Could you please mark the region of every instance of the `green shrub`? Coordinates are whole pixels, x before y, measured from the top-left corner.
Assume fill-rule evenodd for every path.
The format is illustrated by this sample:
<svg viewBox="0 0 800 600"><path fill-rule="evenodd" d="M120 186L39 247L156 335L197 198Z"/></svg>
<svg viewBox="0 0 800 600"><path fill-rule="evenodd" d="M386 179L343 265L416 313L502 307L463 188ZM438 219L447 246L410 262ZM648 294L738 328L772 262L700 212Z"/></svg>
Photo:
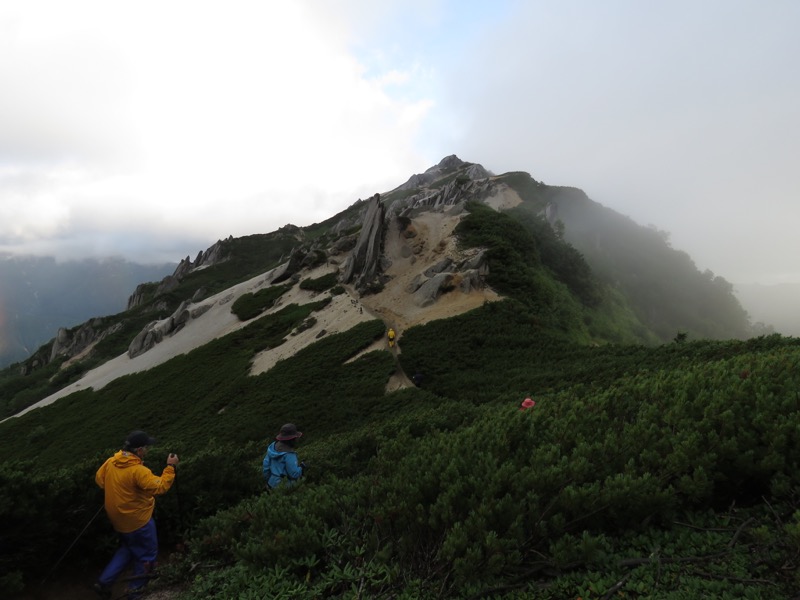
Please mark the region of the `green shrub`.
<svg viewBox="0 0 800 600"><path fill-rule="evenodd" d="M271 286L267 287L254 293L249 292L241 295L234 302L231 307L231 312L235 314L241 321L247 321L257 316L269 308L273 306L276 300L292 287L293 284Z"/></svg>
<svg viewBox="0 0 800 600"><path fill-rule="evenodd" d="M301 289L319 292L325 291L333 287L338 282L338 273L332 272L317 278L308 278L301 281L299 285Z"/></svg>

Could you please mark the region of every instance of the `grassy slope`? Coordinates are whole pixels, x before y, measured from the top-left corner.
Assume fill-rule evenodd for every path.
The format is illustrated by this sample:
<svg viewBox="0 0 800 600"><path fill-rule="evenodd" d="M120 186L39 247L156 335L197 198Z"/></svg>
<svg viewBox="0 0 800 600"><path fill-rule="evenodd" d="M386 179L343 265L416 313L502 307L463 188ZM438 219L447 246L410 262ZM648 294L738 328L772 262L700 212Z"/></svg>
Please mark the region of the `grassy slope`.
<svg viewBox="0 0 800 600"><path fill-rule="evenodd" d="M291 307L148 372L124 378L97 392L87 391L0 425L0 504L5 552L0 555L0 589L13 590L16 574L34 577L40 564L51 564L87 522L100 496L91 483L94 468L128 430L143 426L167 442L151 455L155 467L169 450L182 453L180 488L159 503L159 527L165 547L186 539L190 553L167 569L173 578L193 581L192 597L258 597L267 588L295 598L393 594L402 597L531 597L602 597L620 580L628 597L739 596L781 598L798 582L779 568L796 560L800 545L796 490L798 486L798 341L774 337L743 342L698 342L657 347L585 344L592 339L638 339L635 319L619 319L626 305L607 306L614 297L572 269L563 270L548 258L550 240L531 242L521 227L487 213L463 235L466 244L496 239L490 261L493 284L513 299L405 331L399 358L406 372L423 371L424 387L385 395L384 387L395 365L389 352L372 352L351 363L346 361L384 332L377 320L323 340L258 377L247 376L248 363L257 350L280 343L315 307ZM289 419L307 432L300 453L312 466L303 486L267 497L260 494L260 458L268 437ZM99 521L85 533L70 559L74 569L97 570L114 539ZM515 408L527 392L539 401L533 413L519 413ZM188 570L193 563L216 567L199 575Z"/></svg>
<svg viewBox="0 0 800 600"><path fill-rule="evenodd" d="M102 446L113 449L122 431L143 425L170 442L153 453L155 465L169 449L183 453L180 495L160 501L162 542L169 546L188 527L192 553L187 560L228 566L196 581L193 593L216 597L211 588L243 597L265 585L295 586L295 597L346 593L348 579L334 565L362 566L371 595L390 588L426 598L448 572L446 590L465 595L498 586L531 590L547 583L548 597L561 598L591 581L601 591L631 572L620 560L648 554L657 543L667 558L724 551L739 527L743 541L770 555L760 567L737 549L711 566L737 579L773 579L766 588L778 599L786 582L766 572L791 555L791 511L800 457L796 435L800 342L776 337L745 342L701 342L650 349L640 346L581 347L541 329L533 336L527 326L534 316L512 300L406 331L400 357L406 369L423 364L424 387L384 396L383 388L394 366L388 352L373 352L348 365L344 361L384 332L377 321L322 341L257 378L245 375L251 354L285 334L307 314L295 306L144 374L129 377L97 393L88 392L0 427L3 456L33 459L36 468L3 466L4 483L18 494L38 494L25 510L5 504L4 518L16 524L8 534L53 540L35 549L37 559L53 560L85 522L89 508L72 518L57 517L58 507L97 503L90 480ZM270 500L259 494L259 461L266 440L286 419L298 422L307 433L301 452L312 466L307 484ZM697 576L691 568L664 562L660 590L675 587L704 595L735 586ZM99 526L86 534L75 560L87 570L102 562L105 533ZM655 586L654 566L637 566L630 584ZM539 401L534 413L522 415L515 408L528 390ZM80 463L54 479L48 466L68 459ZM728 529L728 536L673 525L688 520L708 529ZM60 525L43 530L42 515L53 514ZM23 432L45 428L39 440L27 439ZM175 578L190 576L178 562L172 566ZM751 502L763 494L769 496L773 507ZM736 501L753 505L738 512L727 509ZM359 552L366 552L370 563L359 563Z"/></svg>

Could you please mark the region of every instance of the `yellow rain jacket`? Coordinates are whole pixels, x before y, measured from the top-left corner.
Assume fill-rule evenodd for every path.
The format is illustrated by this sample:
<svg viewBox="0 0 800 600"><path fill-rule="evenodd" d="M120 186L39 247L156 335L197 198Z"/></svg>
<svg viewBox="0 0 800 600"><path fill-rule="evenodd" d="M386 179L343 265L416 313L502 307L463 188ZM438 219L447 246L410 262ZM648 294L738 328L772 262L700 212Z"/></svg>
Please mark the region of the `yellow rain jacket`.
<svg viewBox="0 0 800 600"><path fill-rule="evenodd" d="M120 450L100 467L96 474L96 484L105 491L105 510L115 530L121 533L129 533L143 527L152 517L156 496L166 493L172 485L175 478L175 468L167 464L160 477L155 476L150 469L144 466L141 459L134 453Z"/></svg>

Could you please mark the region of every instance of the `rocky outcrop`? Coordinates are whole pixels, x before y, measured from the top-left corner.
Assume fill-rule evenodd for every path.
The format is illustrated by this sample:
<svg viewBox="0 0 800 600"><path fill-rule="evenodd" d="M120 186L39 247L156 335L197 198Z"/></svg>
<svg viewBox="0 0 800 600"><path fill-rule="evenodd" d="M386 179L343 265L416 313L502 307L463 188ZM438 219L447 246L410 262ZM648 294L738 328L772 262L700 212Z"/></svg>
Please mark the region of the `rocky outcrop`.
<svg viewBox="0 0 800 600"><path fill-rule="evenodd" d="M58 357L71 358L85 351L92 345L120 329L122 325L118 322L110 324L101 318L95 318L71 330L61 327L58 331L53 341L49 359L50 362Z"/></svg>
<svg viewBox="0 0 800 600"><path fill-rule="evenodd" d="M384 208L379 194L375 194L366 204L361 231L355 246L343 266L340 278L341 283L352 283L360 293L366 292L370 286L378 282L379 276L385 267L381 262L381 251L386 228Z"/></svg>
<svg viewBox="0 0 800 600"><path fill-rule="evenodd" d="M460 261L456 262L450 258L445 258L436 263L414 278L405 291L412 294L414 303L420 307L427 307L436 302L441 295L456 289L465 294L484 287L485 278L488 274L488 265L486 261L486 253L483 249L471 252Z"/></svg>
<svg viewBox="0 0 800 600"><path fill-rule="evenodd" d="M496 185L493 180L487 178L472 180L465 175L457 177L440 189L430 190L424 190L412 196L395 200L390 204L386 212L389 217L397 216L406 217L416 210L443 210L460 204L470 200L482 201L494 194L496 190Z"/></svg>
<svg viewBox="0 0 800 600"><path fill-rule="evenodd" d="M295 249L290 254L288 260L284 262L272 272L271 284L280 283L289 279L301 270L306 259L306 252L300 249Z"/></svg>
<svg viewBox="0 0 800 600"><path fill-rule="evenodd" d="M400 190L414 189L427 186L451 172L467 164L459 159L456 155L449 155L441 160L438 164L431 167L423 173L413 175L403 184L396 189Z"/></svg>
<svg viewBox="0 0 800 600"><path fill-rule="evenodd" d="M418 289L414 292L413 297L414 302L417 306L424 307L428 306L436 302L440 295L453 289L454 273L436 273L433 277L422 280Z"/></svg>
<svg viewBox="0 0 800 600"><path fill-rule="evenodd" d="M555 228L558 220L559 220L558 207L556 203L551 201L547 203L544 214L546 219L552 228Z"/></svg>
<svg viewBox="0 0 800 600"><path fill-rule="evenodd" d="M415 209L440 209L444 207L452 206L468 200L482 200L491 195L494 188L494 183L487 179L479 180L472 180L456 178L440 190L423 197L416 199L410 208Z"/></svg>
<svg viewBox="0 0 800 600"><path fill-rule="evenodd" d="M421 174L414 174L403 184L395 189L400 190L406 190L427 187L438 180L460 169L464 169L464 176L470 179L481 179L489 177L492 174L479 164L465 162L460 159L454 154L443 158L438 164L431 167Z"/></svg>
<svg viewBox="0 0 800 600"><path fill-rule="evenodd" d="M383 281L383 274L389 265L380 255L388 222L394 218L406 219L415 210L459 210L468 199L482 200L492 195L496 187L491 178L491 173L478 164L464 162L455 155L449 155L423 173L414 175L394 191L421 188L420 193L395 199L388 207L382 204L379 193L365 201L359 200L356 205L363 203L363 207L356 215L350 214L338 222L333 228L333 233L340 234L362 223L360 233L356 241L351 235L342 237L326 251L329 257L350 251L341 271L340 279L341 283L352 283L359 293L368 293L372 289L377 289ZM439 189L430 190L424 189L429 185L445 178L449 176L453 179ZM408 237L415 235L412 227L402 233Z"/></svg>
<svg viewBox="0 0 800 600"><path fill-rule="evenodd" d="M358 237L355 235L350 235L339 238L329 249L330 255L337 255L352 250L356 245Z"/></svg>
<svg viewBox="0 0 800 600"><path fill-rule="evenodd" d="M200 251L193 262L188 255L180 261L173 274L163 278L161 282L154 287L154 283L145 283L138 285L135 292L128 298L127 311L176 288L184 277L198 268L204 268L224 261L226 257L225 246L228 242L232 241L234 237L230 236L225 240L219 240L213 245L204 251Z"/></svg>
<svg viewBox="0 0 800 600"><path fill-rule="evenodd" d="M359 198L346 212L346 213L333 227L331 231L333 234L338 236L359 225L361 221L364 211L363 205L369 200L363 200Z"/></svg>
<svg viewBox="0 0 800 600"><path fill-rule="evenodd" d="M466 173L467 177L473 180L482 179L490 177L491 173L487 170L480 164L472 164L467 168Z"/></svg>
<svg viewBox="0 0 800 600"><path fill-rule="evenodd" d="M155 321L148 324L133 340L129 346L128 351L128 357L133 358L144 353L163 340L164 337L170 333L173 326L172 318L162 321Z"/></svg>
<svg viewBox="0 0 800 600"><path fill-rule="evenodd" d="M128 299L126 307L126 310L129 310L144 303L147 298L147 291L151 286L151 284L142 283L144 284L138 284L134 292Z"/></svg>
<svg viewBox="0 0 800 600"><path fill-rule="evenodd" d="M211 304L203 305L189 309L192 304L188 301L183 301L170 317L148 323L136 336L129 345L127 354L131 359L146 352L165 338L178 332L190 321L199 317L211 308Z"/></svg>

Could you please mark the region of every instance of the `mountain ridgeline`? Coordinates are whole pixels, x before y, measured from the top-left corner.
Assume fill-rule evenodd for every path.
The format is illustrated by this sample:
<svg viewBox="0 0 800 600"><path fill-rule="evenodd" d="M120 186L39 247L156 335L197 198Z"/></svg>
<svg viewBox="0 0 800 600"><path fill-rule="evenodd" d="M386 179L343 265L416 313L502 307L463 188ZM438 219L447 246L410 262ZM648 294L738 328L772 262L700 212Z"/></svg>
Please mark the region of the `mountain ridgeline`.
<svg viewBox="0 0 800 600"><path fill-rule="evenodd" d="M498 175L451 155L393 190L358 202L322 223L220 241L160 281L137 286L125 312L91 322L104 333L73 351L79 326L0 375L0 423L0 589L6 597L58 597L76 576L91 584L106 559L114 536L105 520L92 518L103 499L93 483L93 472L130 430L142 428L164 440L148 457L156 472L169 451L182 455L178 489L158 501L156 518L164 554L158 585L174 598L499 598L722 597L791 598L800 584L795 566L800 552L800 405L800 339L757 335L725 279L698 270L688 255L670 247L665 235L593 202L579 189L548 186L521 172ZM306 433L298 451L310 467L299 485L264 494L260 470L265 447L284 422L294 422ZM47 586L39 585L43 565L54 565L73 547ZM397 345L386 344L388 326L398 331ZM526 395L536 400L533 408L518 410Z"/></svg>
<svg viewBox="0 0 800 600"><path fill-rule="evenodd" d="M175 269L175 265L142 265L119 259L68 261L56 261L53 257L13 256L0 256L0 361L0 367L27 360L42 346L55 337L59 329L74 327L90 319L123 311L132 289L140 282L162 277Z"/></svg>

